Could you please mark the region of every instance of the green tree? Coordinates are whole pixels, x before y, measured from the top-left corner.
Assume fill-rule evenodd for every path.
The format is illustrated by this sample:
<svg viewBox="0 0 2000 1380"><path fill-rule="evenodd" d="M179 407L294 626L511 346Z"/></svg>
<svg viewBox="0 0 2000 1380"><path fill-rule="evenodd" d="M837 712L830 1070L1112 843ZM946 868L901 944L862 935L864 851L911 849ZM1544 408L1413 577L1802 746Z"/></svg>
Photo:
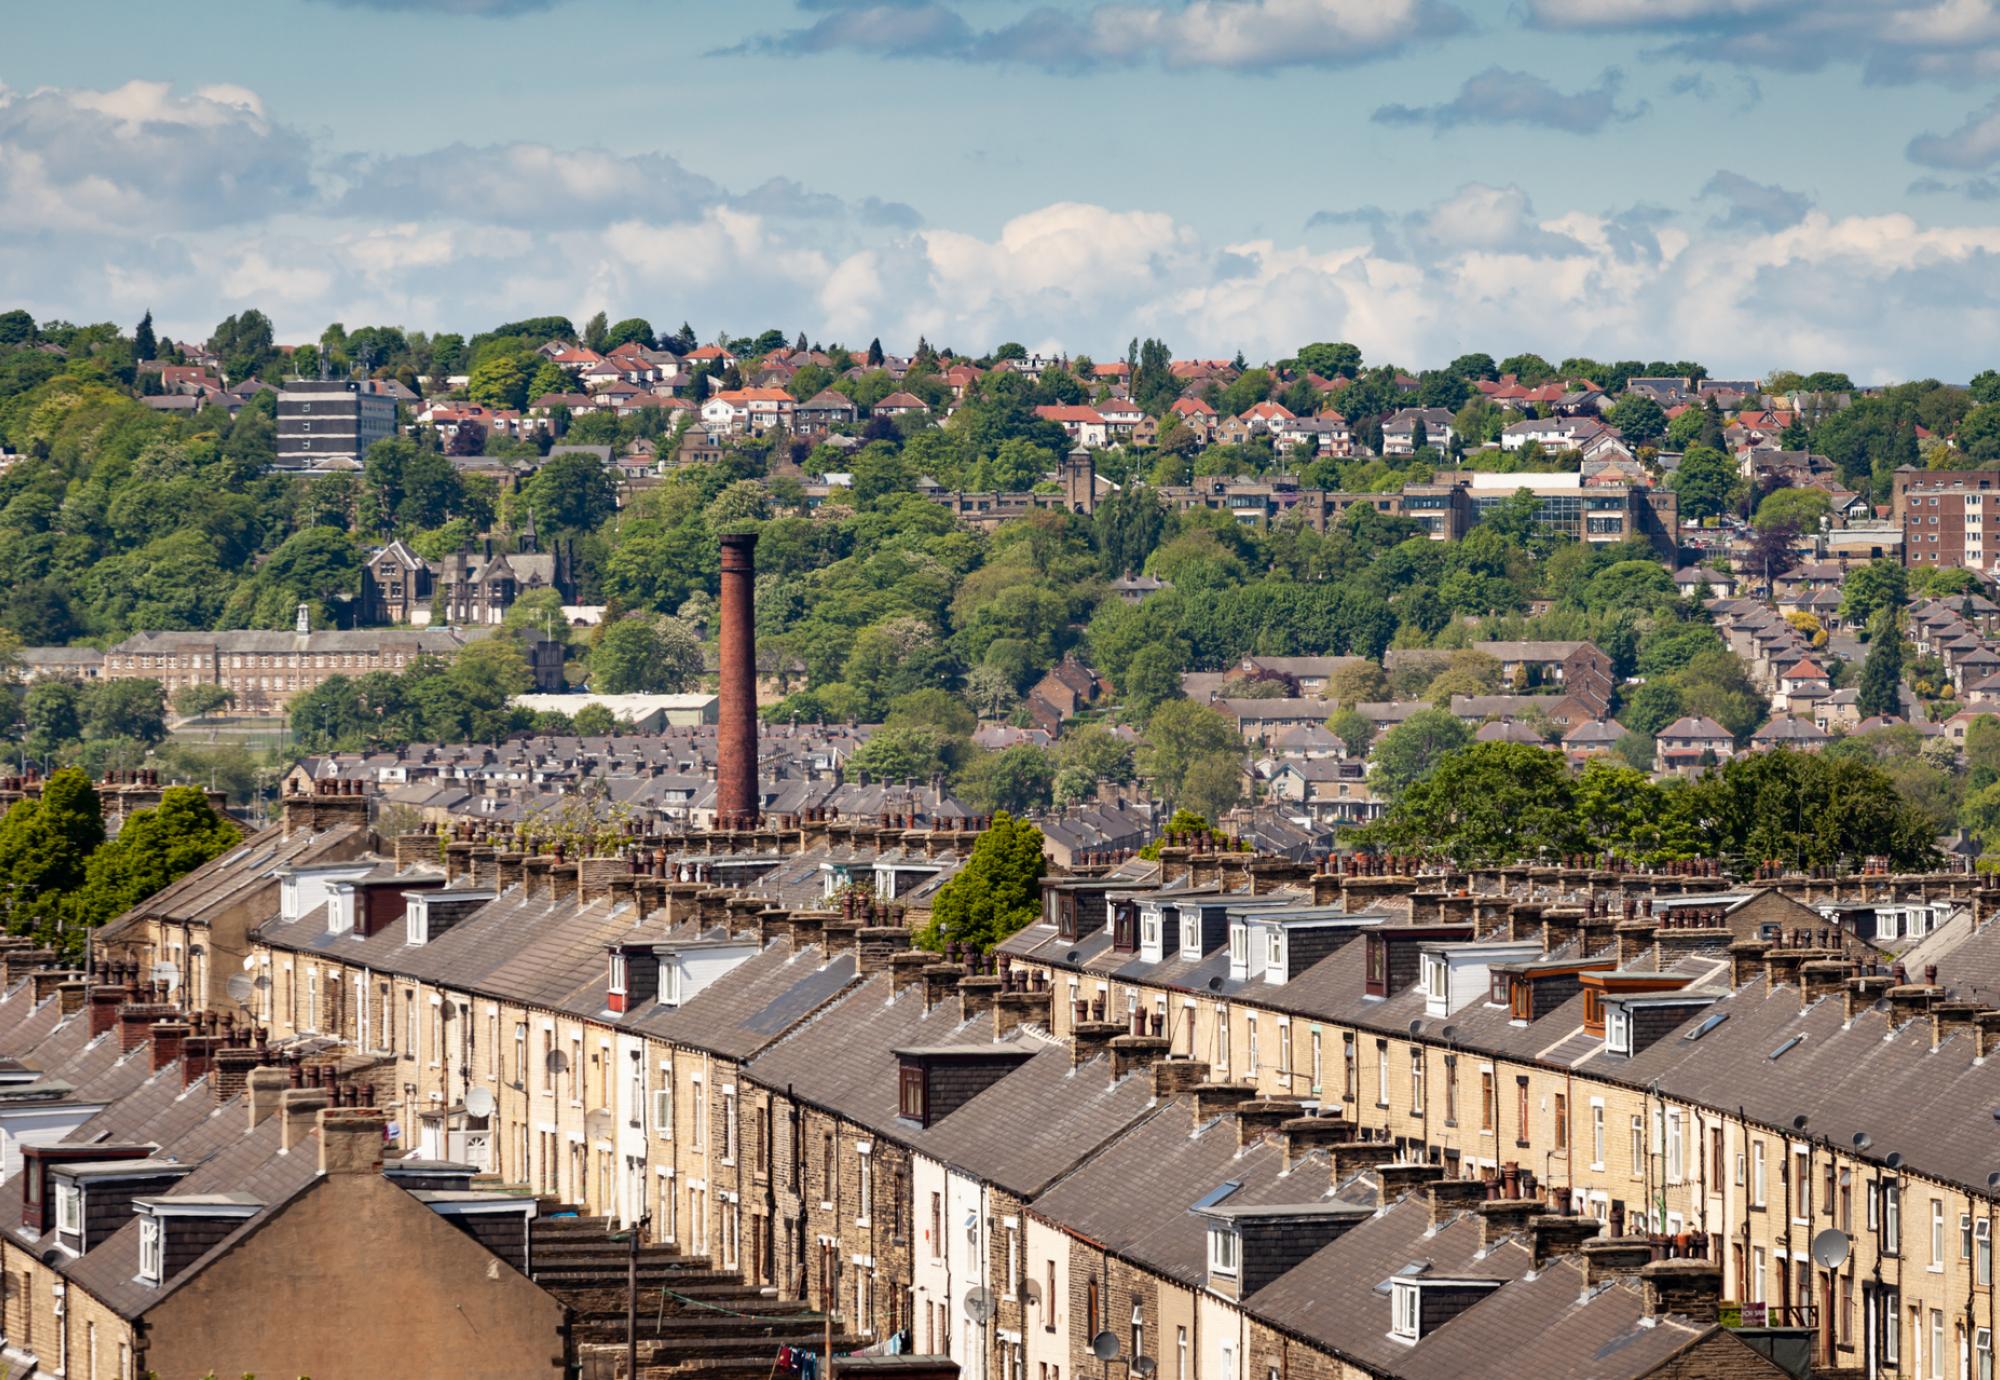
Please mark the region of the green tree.
<svg viewBox="0 0 2000 1380"><path fill-rule="evenodd" d="M46 780L39 798L19 799L0 820L0 874L8 883L8 923L12 932L51 932L63 903L84 881L88 859L106 838L100 802L86 772L66 767Z"/></svg>
<svg viewBox="0 0 2000 1380"><path fill-rule="evenodd" d="M1383 734L1374 747L1372 777L1379 792L1392 800L1427 775L1447 753L1463 748L1473 740L1473 729L1445 709L1433 708L1417 712Z"/></svg>
<svg viewBox="0 0 2000 1380"><path fill-rule="evenodd" d="M575 714L572 720L575 732L583 736L608 736L619 732L620 722L611 709L601 703L594 703L583 706Z"/></svg>
<svg viewBox="0 0 2000 1380"><path fill-rule="evenodd" d="M600 527L616 513L616 486L612 474L595 455L568 453L554 455L521 485L521 497L542 531L590 532Z"/></svg>
<svg viewBox="0 0 2000 1380"><path fill-rule="evenodd" d="M1627 441L1635 445L1650 444L1665 434L1667 422L1663 411L1655 401L1641 394L1625 394L1613 405L1607 417L1608 422L1620 429Z"/></svg>
<svg viewBox="0 0 2000 1380"><path fill-rule="evenodd" d="M1204 753L1190 763L1182 781L1179 797L1188 807L1212 818L1221 818L1241 800L1244 783L1244 770L1240 754L1229 752Z"/></svg>
<svg viewBox="0 0 2000 1380"><path fill-rule="evenodd" d="M700 646L692 632L677 619L646 615L632 615L604 626L589 656L590 683L594 692L606 694L654 694L683 692L698 679L704 667Z"/></svg>
<svg viewBox="0 0 2000 1380"><path fill-rule="evenodd" d="M1229 720L1209 706L1178 698L1161 704L1150 715L1145 728L1145 746L1138 756L1139 770L1154 783L1155 791L1166 800L1180 802L1191 770L1199 760L1221 756L1240 760L1243 740Z"/></svg>
<svg viewBox="0 0 2000 1380"><path fill-rule="evenodd" d="M1903 566L1895 560L1880 559L1849 572L1841 586L1841 616L1849 627L1873 626L1877 612L1886 609L1893 615L1901 611L1908 599L1907 577Z"/></svg>
<svg viewBox="0 0 2000 1380"><path fill-rule="evenodd" d="M524 407L529 399L529 388L541 359L531 350L523 349L490 352L472 367L468 378L467 395L471 400L493 408L518 409Z"/></svg>
<svg viewBox="0 0 2000 1380"><path fill-rule="evenodd" d="M1341 740L1349 757L1365 758L1375 737L1375 727L1373 723L1354 709L1346 708L1335 714L1327 723L1328 730Z"/></svg>
<svg viewBox="0 0 2000 1380"><path fill-rule="evenodd" d="M1362 838L1398 851L1440 852L1460 865L1542 858L1578 850L1587 843L1576 814L1574 784L1560 753L1517 743L1473 743L1441 755L1429 773L1403 790L1383 817L1362 831Z"/></svg>
<svg viewBox="0 0 2000 1380"><path fill-rule="evenodd" d="M1830 501L1826 492L1818 488L1798 488L1788 487L1775 490L1764 498L1757 508L1754 523L1761 530L1768 531L1781 526L1788 526L1795 532L1817 530L1821 521L1830 510Z"/></svg>
<svg viewBox="0 0 2000 1380"><path fill-rule="evenodd" d="M148 308L134 332L132 352L133 358L136 362L152 361L158 355L158 345L151 313Z"/></svg>
<svg viewBox="0 0 2000 1380"><path fill-rule="evenodd" d="M967 772L964 785L971 803L980 810L1003 811L1019 814L1049 806L1056 773L1055 760L1047 750L1028 744L1018 744L998 752L984 755Z"/></svg>
<svg viewBox="0 0 2000 1380"><path fill-rule="evenodd" d="M184 718L195 719L203 718L228 708L234 701L234 693L222 685L207 683L193 683L175 690L171 698L174 711Z"/></svg>
<svg viewBox="0 0 2000 1380"><path fill-rule="evenodd" d="M1039 882L1046 868L1041 831L1003 811L995 815L990 827L980 834L962 868L938 890L932 909L932 919L915 937L920 946L937 952L953 941L985 952L1039 917L1041 905Z"/></svg>
<svg viewBox="0 0 2000 1380"><path fill-rule="evenodd" d="M241 831L226 817L215 813L203 789L178 786L166 788L157 807L139 810L125 820L116 839L98 848L90 857L83 882L72 901L63 907L60 941L67 954L80 955L92 929L126 911L200 865L220 855L241 841Z"/></svg>
<svg viewBox="0 0 2000 1380"><path fill-rule="evenodd" d="M884 728L871 735L865 743L850 756L848 766L851 771L871 782L927 782L950 771L954 745L949 736L932 727Z"/></svg>
<svg viewBox="0 0 2000 1380"><path fill-rule="evenodd" d="M1706 446L1692 446L1684 455L1681 464L1668 481L1678 496L1681 514L1684 518L1695 520L1712 517L1733 507L1739 489L1740 475L1736 465L1722 452Z"/></svg>
<svg viewBox="0 0 2000 1380"><path fill-rule="evenodd" d="M164 689L158 681L147 679L121 679L97 681L85 687L78 706L82 738L89 739L128 738L151 746L166 737L166 710Z"/></svg>
<svg viewBox="0 0 2000 1380"><path fill-rule="evenodd" d="M1901 690L1903 663L1903 650L1893 613L1884 610L1875 617L1869 651L1863 663L1857 687L1856 708L1863 718L1900 716L1902 712Z"/></svg>

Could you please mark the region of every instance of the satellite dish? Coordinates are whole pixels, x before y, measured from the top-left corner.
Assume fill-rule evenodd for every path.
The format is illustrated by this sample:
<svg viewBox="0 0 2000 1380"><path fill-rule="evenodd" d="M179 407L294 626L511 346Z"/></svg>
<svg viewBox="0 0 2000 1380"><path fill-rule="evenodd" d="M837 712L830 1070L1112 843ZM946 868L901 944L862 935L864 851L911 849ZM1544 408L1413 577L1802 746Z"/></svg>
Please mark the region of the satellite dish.
<svg viewBox="0 0 2000 1380"><path fill-rule="evenodd" d="M568 1067L568 1061L566 1055L560 1049L551 1049L548 1053L545 1060L546 1067L549 1072L555 1074L560 1074L566 1071Z"/></svg>
<svg viewBox="0 0 2000 1380"><path fill-rule="evenodd" d="M1093 1356L1102 1361L1109 1361L1118 1357L1119 1343L1116 1334L1104 1329L1091 1338L1090 1347Z"/></svg>
<svg viewBox="0 0 2000 1380"><path fill-rule="evenodd" d="M1890 1152L1885 1158L1884 1162L1887 1168L1894 1170L1899 1169L1903 1163L1903 1156L1898 1152Z"/></svg>
<svg viewBox="0 0 2000 1380"><path fill-rule="evenodd" d="M230 999L240 1004L246 1003L256 990L253 980L244 974L239 973L228 978L225 984L225 989Z"/></svg>
<svg viewBox="0 0 2000 1380"><path fill-rule="evenodd" d="M1211 991L1219 991L1222 985L1222 978L1219 976L1212 976L1207 982L1207 988Z"/></svg>
<svg viewBox="0 0 2000 1380"><path fill-rule="evenodd" d="M997 1301L992 1291L984 1286L970 1288L964 1296L963 1307L966 1317L975 1324L983 1325L991 1320L997 1312Z"/></svg>
<svg viewBox="0 0 2000 1380"><path fill-rule="evenodd" d="M1066 956L1065 962L1076 962L1080 956L1080 950L1070 950Z"/></svg>
<svg viewBox="0 0 2000 1380"><path fill-rule="evenodd" d="M1987 1175L1987 1185L1990 1190L2000 1190L2000 1170Z"/></svg>
<svg viewBox="0 0 2000 1380"><path fill-rule="evenodd" d="M588 1113L586 1117L586 1133L593 1139L609 1138L615 1126L615 1118L608 1109L598 1108Z"/></svg>
<svg viewBox="0 0 2000 1380"><path fill-rule="evenodd" d="M1847 1235L1836 1228L1827 1228L1816 1234L1811 1242L1811 1256L1820 1267L1830 1270L1837 1270L1845 1264L1848 1258L1851 1243Z"/></svg>
<svg viewBox="0 0 2000 1380"><path fill-rule="evenodd" d="M1447 1024L1440 1033L1442 1038L1448 1043L1456 1043L1458 1036L1458 1030L1455 1025Z"/></svg>
<svg viewBox="0 0 2000 1380"><path fill-rule="evenodd" d="M1135 1375L1142 1377L1149 1377L1157 1371L1157 1362L1153 1357L1145 1355L1134 1357L1130 1365L1131 1372Z"/></svg>
<svg viewBox="0 0 2000 1380"><path fill-rule="evenodd" d="M1866 1151L1872 1144L1872 1138L1865 1132L1856 1132L1852 1139L1852 1143L1857 1151Z"/></svg>
<svg viewBox="0 0 2000 1380"><path fill-rule="evenodd" d="M469 1091L464 1098L465 1109L472 1116L483 1118L491 1116L496 1108L496 1099L488 1089L476 1088Z"/></svg>
<svg viewBox="0 0 2000 1380"><path fill-rule="evenodd" d="M242 961L241 966L245 971L252 971L257 965L257 958L253 955L246 955Z"/></svg>
<svg viewBox="0 0 2000 1380"><path fill-rule="evenodd" d="M440 1019L447 1022L455 1019L459 1008L453 1003L448 1002L442 1004L440 1008Z"/></svg>
<svg viewBox="0 0 2000 1380"><path fill-rule="evenodd" d="M268 990L271 985L271 980L266 976L260 975L254 979L253 986L256 990L260 992Z"/></svg>
<svg viewBox="0 0 2000 1380"><path fill-rule="evenodd" d="M1413 1037L1419 1036L1424 1028L1424 1022L1420 1019L1413 1019L1409 1022L1408 1029L1409 1034Z"/></svg>
<svg viewBox="0 0 2000 1380"><path fill-rule="evenodd" d="M1042 1291L1038 1282L1032 1279L1024 1281L1022 1292L1024 1300L1027 1305L1036 1305L1040 1303L1042 1296Z"/></svg>
<svg viewBox="0 0 2000 1380"><path fill-rule="evenodd" d="M1809 1123L1809 1117L1805 1114L1801 1113L1793 1118L1792 1123L1794 1130L1802 1132L1806 1129Z"/></svg>

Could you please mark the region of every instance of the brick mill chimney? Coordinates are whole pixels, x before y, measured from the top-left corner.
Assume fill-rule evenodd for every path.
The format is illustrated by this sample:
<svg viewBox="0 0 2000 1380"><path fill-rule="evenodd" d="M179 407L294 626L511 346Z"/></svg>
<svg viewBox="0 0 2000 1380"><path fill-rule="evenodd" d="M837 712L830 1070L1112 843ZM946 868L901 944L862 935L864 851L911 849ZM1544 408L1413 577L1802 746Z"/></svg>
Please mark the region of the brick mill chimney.
<svg viewBox="0 0 2000 1380"><path fill-rule="evenodd" d="M754 619L755 533L731 533L720 537L720 632L719 765L717 779L717 826L724 829L755 827L759 813Z"/></svg>

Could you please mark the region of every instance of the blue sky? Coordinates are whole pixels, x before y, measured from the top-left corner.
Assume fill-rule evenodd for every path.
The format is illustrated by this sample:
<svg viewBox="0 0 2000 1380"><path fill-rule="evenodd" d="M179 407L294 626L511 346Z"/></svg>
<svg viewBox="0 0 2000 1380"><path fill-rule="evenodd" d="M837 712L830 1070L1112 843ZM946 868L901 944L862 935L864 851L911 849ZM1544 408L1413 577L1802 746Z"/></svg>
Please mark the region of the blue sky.
<svg viewBox="0 0 2000 1380"><path fill-rule="evenodd" d="M90 11L17 7L0 61L0 300L48 316L126 321L150 306L169 334L202 334L227 312L260 305L287 339L313 336L329 320L470 331L514 315L597 310L744 334L772 325L822 338L985 349L1005 338L1106 356L1135 334L1161 334L1180 354L1281 354L1307 339L1352 338L1372 357L1421 366L1469 349L1702 359L1724 374L1830 366L1873 380L1929 374L1962 379L2000 356L2000 0L1121 0L1039 7L1028 0L243 0L176 9L113 2Z"/></svg>

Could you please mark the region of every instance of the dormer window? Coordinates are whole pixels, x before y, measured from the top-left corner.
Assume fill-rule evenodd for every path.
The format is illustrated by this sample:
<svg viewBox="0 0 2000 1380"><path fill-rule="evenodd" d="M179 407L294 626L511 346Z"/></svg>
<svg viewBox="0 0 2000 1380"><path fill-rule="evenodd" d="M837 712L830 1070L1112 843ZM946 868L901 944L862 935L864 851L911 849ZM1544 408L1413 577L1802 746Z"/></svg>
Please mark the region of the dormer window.
<svg viewBox="0 0 2000 1380"><path fill-rule="evenodd" d="M1282 930L1272 929L1267 932L1267 949L1266 966L1269 971L1281 971L1284 966L1284 939Z"/></svg>
<svg viewBox="0 0 2000 1380"><path fill-rule="evenodd" d="M1212 1227L1208 1233L1209 1257L1209 1270L1211 1274L1234 1279L1238 1275L1240 1267L1240 1241L1236 1231L1227 1227Z"/></svg>
<svg viewBox="0 0 2000 1380"><path fill-rule="evenodd" d="M56 1189L57 1227L61 1234L81 1236L83 1227L82 1194L80 1186L73 1182L58 1182Z"/></svg>
<svg viewBox="0 0 2000 1380"><path fill-rule="evenodd" d="M139 1278L146 1283L157 1284L162 1283L164 1252L162 1222L157 1217L141 1216L139 1224Z"/></svg>
<svg viewBox="0 0 2000 1380"><path fill-rule="evenodd" d="M1400 1341L1415 1343L1421 1334L1421 1293L1412 1281L1397 1280L1392 1283L1392 1320L1391 1335Z"/></svg>
<svg viewBox="0 0 2000 1380"><path fill-rule="evenodd" d="M1605 1047L1608 1053L1627 1055L1632 1054L1632 1032L1631 1013L1621 1004L1605 1004Z"/></svg>
<svg viewBox="0 0 2000 1380"><path fill-rule="evenodd" d="M1230 963L1233 970L1241 971L1248 968L1248 935L1246 926L1239 924L1231 924L1229 934L1229 951Z"/></svg>
<svg viewBox="0 0 2000 1380"><path fill-rule="evenodd" d="M927 1081L923 1067L906 1063L899 1071L899 1116L922 1125L928 1124Z"/></svg>
<svg viewBox="0 0 2000 1380"><path fill-rule="evenodd" d="M627 957L621 952L614 950L609 953L607 989L607 1008L614 1013L623 1013L627 1008Z"/></svg>

